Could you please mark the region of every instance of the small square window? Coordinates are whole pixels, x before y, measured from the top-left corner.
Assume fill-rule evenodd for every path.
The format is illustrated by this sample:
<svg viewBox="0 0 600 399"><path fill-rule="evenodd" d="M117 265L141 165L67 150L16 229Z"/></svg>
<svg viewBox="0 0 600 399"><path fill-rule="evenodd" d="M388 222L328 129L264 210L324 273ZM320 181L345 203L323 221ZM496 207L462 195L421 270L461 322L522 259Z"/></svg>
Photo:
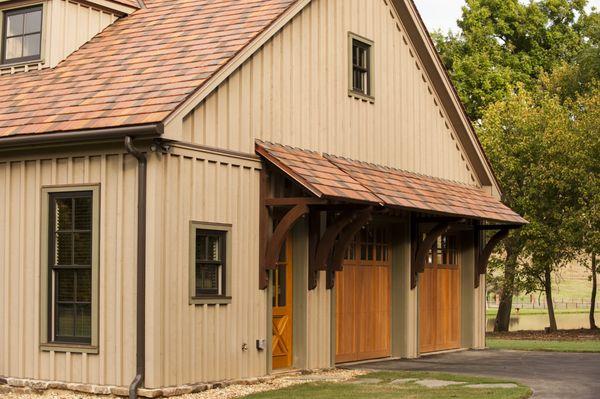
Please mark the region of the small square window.
<svg viewBox="0 0 600 399"><path fill-rule="evenodd" d="M2 26L3 26L1 51L2 51L1 61L3 64L23 62L41 59L41 43L43 6L37 6L11 10L3 12Z"/></svg>
<svg viewBox="0 0 600 399"><path fill-rule="evenodd" d="M357 37L356 35L350 34L349 38L350 42L350 93L363 97L372 98L373 93L372 86L373 43L365 39Z"/></svg>
<svg viewBox="0 0 600 399"><path fill-rule="evenodd" d="M214 225L198 223L192 223L191 234L191 245L192 253L190 269L191 274L190 289L191 303L197 304L214 303L227 303L229 298L228 293L228 277L229 245L228 241L231 227L223 225Z"/></svg>

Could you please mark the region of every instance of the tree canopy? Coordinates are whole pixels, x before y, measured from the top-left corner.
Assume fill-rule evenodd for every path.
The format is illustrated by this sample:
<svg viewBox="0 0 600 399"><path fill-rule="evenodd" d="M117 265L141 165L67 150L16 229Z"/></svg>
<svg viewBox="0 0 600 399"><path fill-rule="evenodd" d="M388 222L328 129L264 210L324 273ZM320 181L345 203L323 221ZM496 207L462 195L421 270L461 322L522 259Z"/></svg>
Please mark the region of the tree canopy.
<svg viewBox="0 0 600 399"><path fill-rule="evenodd" d="M467 0L461 19L457 22L461 32L444 35L437 32L434 37L437 46L471 118L478 121L488 106L504 98L516 82L523 84L525 88L531 88L542 73L551 71L556 64L562 61L571 62L581 53L581 49L587 40L586 34L597 33L586 31L586 0L542 0L523 3L518 0Z"/></svg>

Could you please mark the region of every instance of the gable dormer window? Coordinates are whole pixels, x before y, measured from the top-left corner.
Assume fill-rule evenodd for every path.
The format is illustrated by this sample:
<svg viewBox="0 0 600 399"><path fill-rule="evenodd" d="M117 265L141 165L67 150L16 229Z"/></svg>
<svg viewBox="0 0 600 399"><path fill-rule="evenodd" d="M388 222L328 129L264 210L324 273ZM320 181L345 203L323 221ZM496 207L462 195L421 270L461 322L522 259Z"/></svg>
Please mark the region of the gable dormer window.
<svg viewBox="0 0 600 399"><path fill-rule="evenodd" d="M2 64L11 64L41 59L42 19L42 5L37 6L7 10L3 12L2 25L2 55L1 60Z"/></svg>
<svg viewBox="0 0 600 399"><path fill-rule="evenodd" d="M366 101L373 102L373 42L367 39L351 33L349 33L349 66L350 74L349 85L350 83L349 92L350 96L358 98Z"/></svg>

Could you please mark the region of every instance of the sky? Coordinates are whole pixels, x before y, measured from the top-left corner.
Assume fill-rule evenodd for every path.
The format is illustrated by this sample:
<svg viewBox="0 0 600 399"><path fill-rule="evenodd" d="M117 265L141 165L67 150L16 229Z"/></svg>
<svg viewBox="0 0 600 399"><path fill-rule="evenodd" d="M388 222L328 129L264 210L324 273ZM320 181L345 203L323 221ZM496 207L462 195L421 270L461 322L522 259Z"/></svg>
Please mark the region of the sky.
<svg viewBox="0 0 600 399"><path fill-rule="evenodd" d="M465 0L414 0L427 26L430 31L441 30L445 32L451 29L455 31L457 30L456 21L461 15L461 7L465 4ZM593 6L600 10L600 0L589 0L590 7Z"/></svg>

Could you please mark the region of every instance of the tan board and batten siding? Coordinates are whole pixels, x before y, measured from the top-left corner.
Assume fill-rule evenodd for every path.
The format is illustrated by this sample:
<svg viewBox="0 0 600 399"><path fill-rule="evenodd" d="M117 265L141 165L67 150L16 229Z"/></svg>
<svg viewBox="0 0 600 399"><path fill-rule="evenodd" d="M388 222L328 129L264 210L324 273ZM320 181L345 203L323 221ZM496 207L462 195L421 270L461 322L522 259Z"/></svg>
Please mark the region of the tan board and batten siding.
<svg viewBox="0 0 600 399"><path fill-rule="evenodd" d="M176 148L170 155L151 159L149 166L149 209L154 209L155 218L148 220L148 256L147 261L149 294L147 307L154 310L148 314L147 329L153 333L147 336L147 367L146 386L151 387L171 386L200 381L210 381L266 374L266 354L257 352L254 348L256 339L266 337L267 292L257 290L258 268L258 238L259 180L260 164L256 159L230 158L219 155ZM232 224L232 258L227 264L233 277L231 290L232 302L227 305L189 305L189 235L190 221ZM247 343L250 350L242 352L242 343Z"/></svg>
<svg viewBox="0 0 600 399"><path fill-rule="evenodd" d="M252 153L256 138L385 165L469 184L479 183L467 158L441 107L436 95L393 7L384 0L314 0L185 118L180 137L173 138L205 145ZM348 32L362 36L374 42L374 104L348 96Z"/></svg>
<svg viewBox="0 0 600 399"><path fill-rule="evenodd" d="M429 82L394 10L385 0L314 0L185 118L183 126L167 126L168 138L244 153L239 155L175 144L168 155L149 155L148 184L146 388L265 375L268 371L268 353L255 350L255 341L271 335L268 292L258 290L259 161L254 154L254 139L258 138L391 166L473 185L479 184ZM0 320L11 320L0 326L0 375L109 385L128 386L135 374L135 270L137 163L118 147L73 152L41 151L21 156L3 155L0 161ZM101 214L99 355L39 351L41 189L43 185L101 183ZM189 305L189 227L191 221L232 224L232 303L227 305ZM332 292L327 289L323 272L316 290L307 292L304 368L330 367L332 360L331 342ZM374 104L348 96L348 32L368 38L375 43ZM407 332L405 356L415 356L416 295L410 290L402 300L409 312L398 324ZM464 346L481 347L484 316L482 288L474 292L470 311L475 313L472 339ZM79 14L84 6L62 0L51 0L53 12L74 15L63 8L76 6ZM116 18L98 15L99 25L76 25L90 34ZM77 40L56 48L60 58L87 36L81 33ZM403 265L403 287L408 287L408 264ZM87 21L97 18L90 10ZM65 38L74 33L55 33Z"/></svg>
<svg viewBox="0 0 600 399"><path fill-rule="evenodd" d="M148 301L147 329L152 332L148 337L146 387L174 386L192 382L242 378L267 374L267 351L260 352L255 349L255 340L267 338L271 331L267 329L267 291L258 290L258 259L259 175L262 164L255 158L226 156L212 152L175 147L169 155L150 157L148 205L155 217L148 220L148 248L151 248L147 259L149 296ZM190 221L232 224L232 256L229 265L233 277L231 290L232 302L226 305L189 305L189 227ZM307 367L314 368L329 366L330 296L323 277L318 289L307 294ZM242 344L247 344L249 351L242 351Z"/></svg>
<svg viewBox="0 0 600 399"><path fill-rule="evenodd" d="M116 13L87 4L68 0L32 0L24 3L33 5L44 4L43 16L44 20L49 22L44 25L44 30L41 62L34 62L25 66L21 65L17 67L0 67L0 74L19 72L25 68L32 69L54 67L84 44L111 24L120 16ZM23 7L23 3L16 4L12 3L4 4L0 3L0 10L15 7Z"/></svg>
<svg viewBox="0 0 600 399"><path fill-rule="evenodd" d="M136 175L137 165L134 158L123 155L120 150L102 151L95 149L87 154L80 150L75 154L47 154L34 160L29 156L9 161L0 160L0 319L9 322L0 324L0 375L25 378L126 386L130 383L135 366L135 303ZM40 285L41 190L44 185L101 184L100 247L99 333L100 339L99 355L72 353L47 352L40 349Z"/></svg>

